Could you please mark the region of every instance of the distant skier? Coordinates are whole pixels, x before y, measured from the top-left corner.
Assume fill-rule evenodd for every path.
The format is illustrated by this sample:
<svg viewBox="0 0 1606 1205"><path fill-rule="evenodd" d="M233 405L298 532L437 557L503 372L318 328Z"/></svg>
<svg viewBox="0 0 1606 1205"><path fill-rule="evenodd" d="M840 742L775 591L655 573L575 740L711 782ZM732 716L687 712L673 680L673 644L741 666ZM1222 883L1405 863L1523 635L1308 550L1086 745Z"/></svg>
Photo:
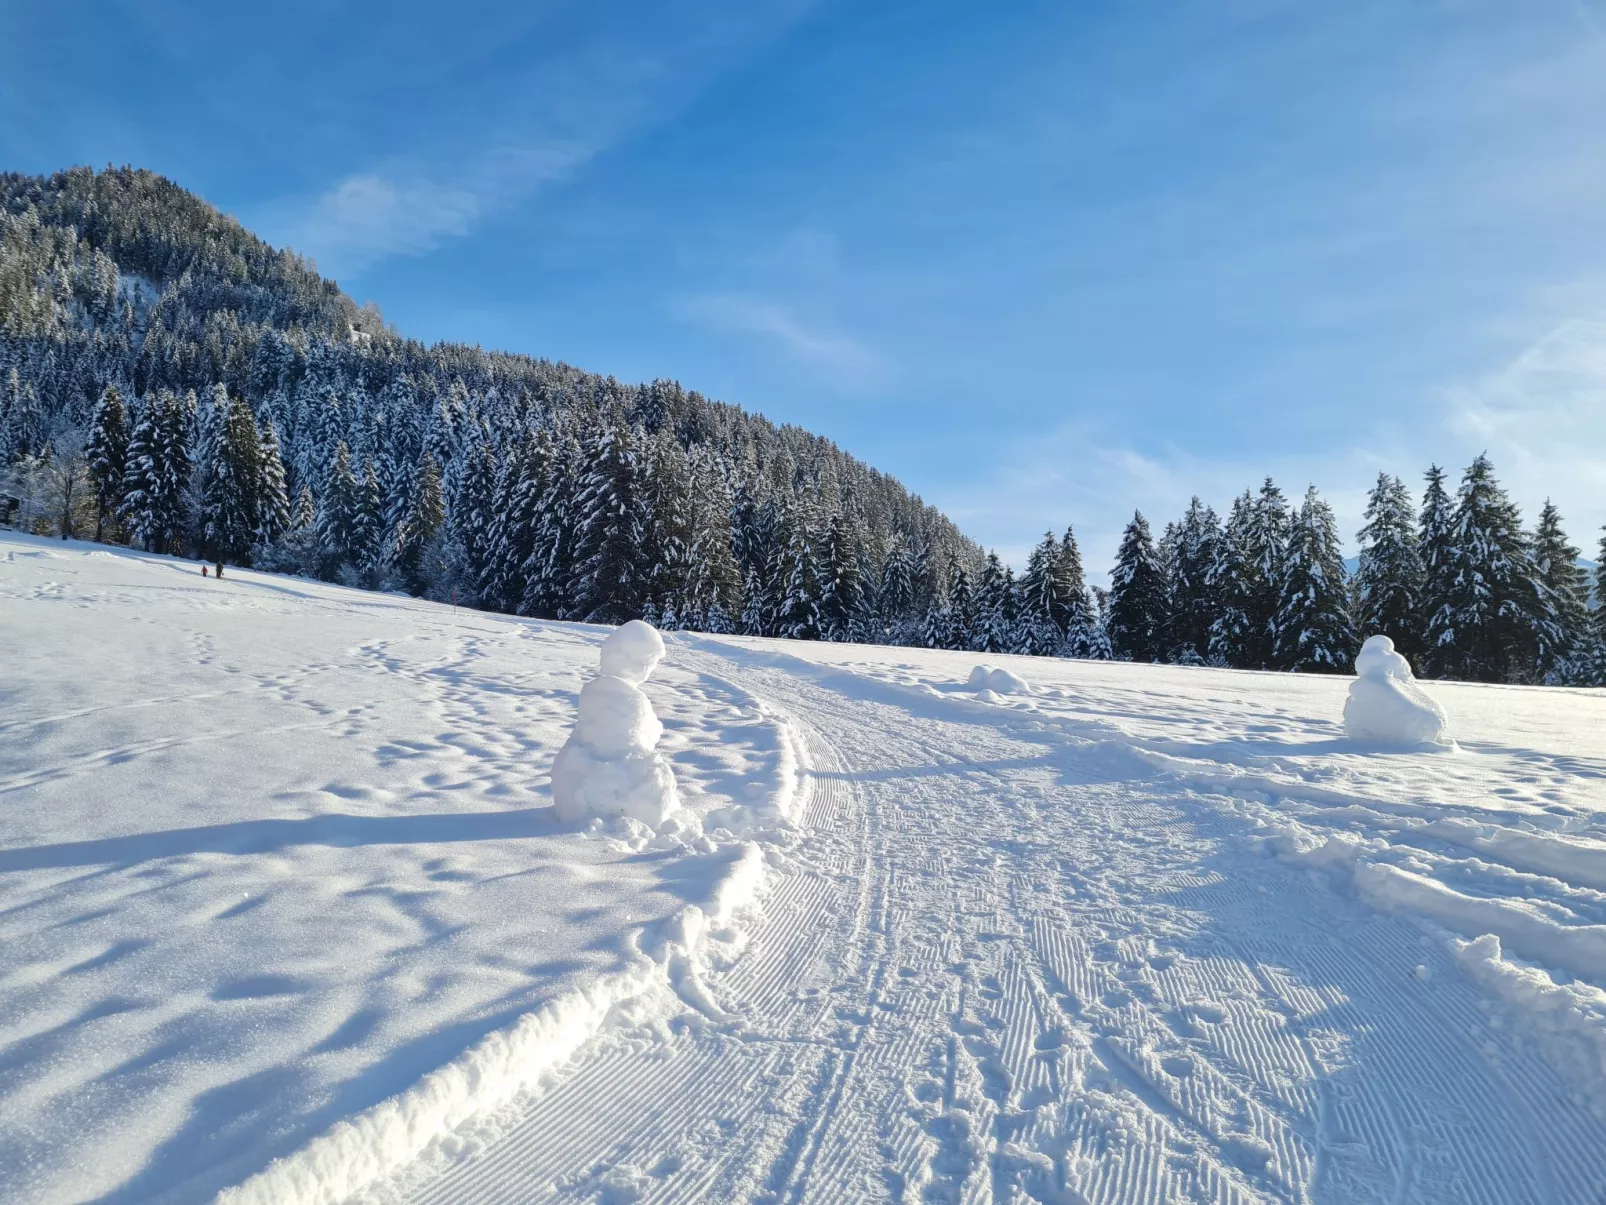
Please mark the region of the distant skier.
<svg viewBox="0 0 1606 1205"><path fill-rule="evenodd" d="M222 561L216 563L215 568L215 577L218 579L222 579L224 575Z"/></svg>
<svg viewBox="0 0 1606 1205"><path fill-rule="evenodd" d="M202 566L202 576L207 578L208 574L208 568L204 563Z"/></svg>

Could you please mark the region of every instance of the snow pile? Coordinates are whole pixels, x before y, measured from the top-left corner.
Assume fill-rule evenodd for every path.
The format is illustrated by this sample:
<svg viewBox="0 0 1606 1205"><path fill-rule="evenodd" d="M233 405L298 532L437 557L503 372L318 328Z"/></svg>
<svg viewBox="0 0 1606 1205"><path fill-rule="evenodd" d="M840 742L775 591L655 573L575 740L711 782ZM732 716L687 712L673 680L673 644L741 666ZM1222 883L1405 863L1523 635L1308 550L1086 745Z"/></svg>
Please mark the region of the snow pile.
<svg viewBox="0 0 1606 1205"><path fill-rule="evenodd" d="M1488 934L1466 943L1452 939L1451 947L1460 965L1477 981L1511 1006L1524 1030L1537 1040L1552 1064L1590 1104L1598 1116L1606 1117L1606 992L1585 983L1558 984L1542 970L1505 959L1498 936Z"/></svg>
<svg viewBox="0 0 1606 1205"><path fill-rule="evenodd" d="M1446 716L1441 707L1420 690L1405 657L1395 651L1392 640L1383 634L1367 638L1355 662L1357 678L1350 688L1344 709L1345 732L1353 741L1397 747L1445 743Z"/></svg>
<svg viewBox="0 0 1606 1205"><path fill-rule="evenodd" d="M624 816L656 828L680 807L672 771L666 759L655 750L664 729L640 687L665 654L660 633L642 621L632 620L613 632L602 644L600 658L602 674L581 689L576 727L555 759L552 771L552 793L558 816L566 822L578 822L590 816Z"/></svg>
<svg viewBox="0 0 1606 1205"><path fill-rule="evenodd" d="M990 691L998 695L1027 694L1031 693L1030 687L1023 679L1008 670L984 665L976 665L971 673L968 682L970 688L979 692Z"/></svg>

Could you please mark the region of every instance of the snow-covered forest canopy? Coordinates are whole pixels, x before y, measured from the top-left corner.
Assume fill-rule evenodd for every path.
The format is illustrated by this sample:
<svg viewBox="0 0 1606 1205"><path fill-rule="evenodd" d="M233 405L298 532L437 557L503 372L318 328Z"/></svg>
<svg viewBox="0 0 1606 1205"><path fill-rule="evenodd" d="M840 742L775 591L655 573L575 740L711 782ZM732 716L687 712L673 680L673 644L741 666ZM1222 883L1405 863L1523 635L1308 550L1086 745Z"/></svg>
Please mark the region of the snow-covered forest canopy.
<svg viewBox="0 0 1606 1205"><path fill-rule="evenodd" d="M1370 498L1357 573L1347 575L1332 511L1312 489L1294 506L1271 481L1234 501L1224 521L1198 500L1157 537L1140 514L1126 530L1108 591L1088 587L1073 532L1046 535L1019 576L902 486L811 433L771 422L663 380L632 386L542 359L404 339L293 253L273 249L192 194L145 170L76 168L47 178L0 175L0 512L33 533L88 537L532 616L617 623L638 616L670 629L1250 668L1346 672L1364 636L1384 632L1425 676L1508 682L1606 683L1606 611L1591 607L1590 585L1551 505L1530 532L1483 456L1470 466L1453 496L1441 469L1431 468L1419 508L1399 479L1381 475Z"/></svg>

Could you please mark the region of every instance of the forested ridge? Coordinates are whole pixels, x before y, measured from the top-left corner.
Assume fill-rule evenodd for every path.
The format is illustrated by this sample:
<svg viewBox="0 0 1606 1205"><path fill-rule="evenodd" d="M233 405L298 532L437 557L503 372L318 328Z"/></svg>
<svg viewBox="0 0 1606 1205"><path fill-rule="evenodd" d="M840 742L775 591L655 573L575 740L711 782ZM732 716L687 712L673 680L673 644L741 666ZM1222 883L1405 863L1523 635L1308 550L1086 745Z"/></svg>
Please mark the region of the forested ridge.
<svg viewBox="0 0 1606 1205"><path fill-rule="evenodd" d="M898 483L817 436L703 397L667 380L632 386L544 359L404 339L293 253L272 248L192 194L147 170L77 168L48 177L0 175L0 464L13 521L29 528L388 589L522 615L607 622L641 615L665 628L1057 655L1346 672L1362 635L1386 631L1426 675L1515 682L1606 683L1606 627L1552 506L1530 532L1480 456L1452 497L1433 468L1419 512L1401 482L1384 475L1372 493L1358 574L1346 575L1331 510L1312 490L1293 508L1272 482L1234 502L1225 522L1198 501L1156 538L1140 514L1126 530L1109 592L1088 588L1073 532L1045 536L1019 577Z"/></svg>

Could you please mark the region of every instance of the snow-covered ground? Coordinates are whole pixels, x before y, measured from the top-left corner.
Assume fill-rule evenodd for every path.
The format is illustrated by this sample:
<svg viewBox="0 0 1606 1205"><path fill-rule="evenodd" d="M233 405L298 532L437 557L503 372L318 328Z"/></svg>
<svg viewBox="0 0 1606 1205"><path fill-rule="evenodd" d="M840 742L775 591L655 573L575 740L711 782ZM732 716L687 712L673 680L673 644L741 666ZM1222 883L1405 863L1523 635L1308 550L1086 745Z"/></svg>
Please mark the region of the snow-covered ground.
<svg viewBox="0 0 1606 1205"><path fill-rule="evenodd" d="M7 1201L702 1201L1601 1201L1606 1182L1606 693L1428 684L1457 748L1383 752L1352 745L1341 720L1349 680L676 635L645 685L683 805L655 832L632 819L558 824L547 779L607 630L509 619L242 571L204 580L193 563L0 533L0 1193Z"/></svg>

